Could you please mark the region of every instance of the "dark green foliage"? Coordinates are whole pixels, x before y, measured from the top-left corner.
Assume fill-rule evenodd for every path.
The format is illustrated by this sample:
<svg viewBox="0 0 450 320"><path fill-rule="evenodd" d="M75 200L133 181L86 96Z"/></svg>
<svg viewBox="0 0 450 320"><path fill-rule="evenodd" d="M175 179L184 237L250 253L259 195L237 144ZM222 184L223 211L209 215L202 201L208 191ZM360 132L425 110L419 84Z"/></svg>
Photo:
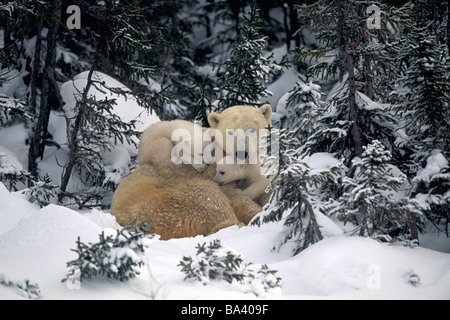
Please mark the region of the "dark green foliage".
<svg viewBox="0 0 450 320"><path fill-rule="evenodd" d="M26 170L21 170L20 172L4 170L3 165L8 166L8 163L3 163L0 161L0 169L3 169L0 173L0 181L4 183L6 187L10 190L16 191L20 190L31 203L37 203L41 208L51 203L51 200L56 197L58 186L53 183L48 174L36 176L34 176ZM23 189L23 186L28 186L27 188ZM0 160L2 156L0 154Z"/></svg>
<svg viewBox="0 0 450 320"><path fill-rule="evenodd" d="M264 99L271 94L267 90L266 85L269 81L270 77L279 73L289 64L284 60L278 63L273 60L273 55L264 58L263 51L267 45L267 37L260 35L260 12L257 6L253 5L248 15L244 17L244 22L240 28L242 35L232 44L229 58L219 70L222 74L217 81L217 93L219 102L217 111L221 111L226 108L235 105L252 105L257 106L265 102Z"/></svg>
<svg viewBox="0 0 450 320"><path fill-rule="evenodd" d="M78 254L78 259L67 262L67 268L77 268L80 273L80 281L97 277L106 277L124 281L129 280L139 274L138 268L145 264L143 257L145 250L146 242L149 238L146 224L137 227L134 231L130 231L128 227L118 230L116 236L105 236L103 230L99 237L99 242L85 244L78 238L77 243L77 248L71 250Z"/></svg>
<svg viewBox="0 0 450 320"><path fill-rule="evenodd" d="M361 159L355 159L353 165L355 169L354 177L344 177L342 184L344 191L332 213L336 213L340 220L353 223L356 227L355 231L361 236L384 237L400 232L404 234L411 234L411 225L416 223L415 216L420 214L416 202L405 197L399 199L399 190L406 180L405 174L394 174L393 168L389 163L391 159L391 155L379 141L375 140L369 145L364 147L364 152Z"/></svg>
<svg viewBox="0 0 450 320"><path fill-rule="evenodd" d="M286 228L284 240L281 245L289 241L294 240L295 244L294 249L294 255L298 253L309 246L324 238L316 217L317 213L316 202L327 201L330 194L330 190L327 185L333 185L337 184L340 178L342 167L337 165L328 170L318 171L311 170L305 162L301 160L299 153L299 146L295 131L289 131L281 129L279 139L279 170L272 178L272 193L269 204L264 207L264 215L255 219L252 223L258 225L262 223L285 220L284 224Z"/></svg>
<svg viewBox="0 0 450 320"><path fill-rule="evenodd" d="M244 286L244 291L249 291L259 296L271 289L281 287L281 279L276 275L277 271L269 268L267 265L262 265L259 271L255 272L251 267L251 263L244 263L243 257L238 253L226 248L222 247L220 240L215 240L207 246L206 243L197 245L196 259L184 256L182 260L179 264L182 272L186 274L185 280L191 279L199 281L206 285L212 280L224 280L229 283L236 282Z"/></svg>
<svg viewBox="0 0 450 320"><path fill-rule="evenodd" d="M0 125L5 127L17 123L24 123L26 127L35 120L35 116L28 111L26 106L26 102L19 99L10 98L10 97L0 94Z"/></svg>
<svg viewBox="0 0 450 320"><path fill-rule="evenodd" d="M12 281L2 274L0 274L0 285L6 286L9 287L14 287L19 295L26 298L31 299L39 299L41 296L41 292L38 284L28 279L25 279L21 281Z"/></svg>
<svg viewBox="0 0 450 320"><path fill-rule="evenodd" d="M197 245L196 261L191 257L183 257L183 259L179 265L183 268L180 270L186 274L185 280L190 279L194 279L202 282L206 285L211 280L224 280L230 283L234 280L243 281L244 275L241 269L241 265L243 262L243 258L238 254L222 247L220 240L215 240L206 247L206 243L200 244Z"/></svg>

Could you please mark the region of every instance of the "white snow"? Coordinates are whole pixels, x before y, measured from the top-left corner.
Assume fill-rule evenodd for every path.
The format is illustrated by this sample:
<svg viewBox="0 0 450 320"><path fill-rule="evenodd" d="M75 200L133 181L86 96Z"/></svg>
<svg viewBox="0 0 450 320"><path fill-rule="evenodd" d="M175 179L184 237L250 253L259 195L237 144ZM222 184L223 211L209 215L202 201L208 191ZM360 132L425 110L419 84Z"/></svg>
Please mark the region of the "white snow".
<svg viewBox="0 0 450 320"><path fill-rule="evenodd" d="M443 169L448 167L449 163L442 153L441 150L434 150L431 155L427 160L427 162L426 167L418 171L416 176L413 180L413 181L418 180L422 180L426 182L428 182L432 176L438 174Z"/></svg>
<svg viewBox="0 0 450 320"><path fill-rule="evenodd" d="M0 146L0 174L20 174L21 170L23 170L23 166L17 158L17 156L13 152L9 150L4 147Z"/></svg>
<svg viewBox="0 0 450 320"><path fill-rule="evenodd" d="M60 281L66 277L66 262L77 258L73 250L78 236L85 243L98 241L98 235L103 230L108 234L113 234L118 226L113 216L104 211L77 212L60 206L50 205L42 209L29 203L17 193L12 194L0 183L0 275L14 281L31 280L39 285L42 299L257 299L250 289L239 285L215 281L205 286L198 282L183 281L184 276L177 265L184 256L194 256L197 244L220 239L223 246L240 253L246 261L258 264L268 264L270 268L277 270L283 284L280 294L268 293L263 298L275 299L450 299L450 254L419 247L412 248L379 243L372 239L346 236L329 218L322 215L317 217L326 238L292 258L291 245L283 246L279 252L271 249L281 240L282 222L265 224L260 227L230 227L208 237L201 236L163 241L153 239L143 258L146 263L137 277L126 282L109 279L96 279L83 281L78 288ZM13 288L0 285L0 299L25 299Z"/></svg>

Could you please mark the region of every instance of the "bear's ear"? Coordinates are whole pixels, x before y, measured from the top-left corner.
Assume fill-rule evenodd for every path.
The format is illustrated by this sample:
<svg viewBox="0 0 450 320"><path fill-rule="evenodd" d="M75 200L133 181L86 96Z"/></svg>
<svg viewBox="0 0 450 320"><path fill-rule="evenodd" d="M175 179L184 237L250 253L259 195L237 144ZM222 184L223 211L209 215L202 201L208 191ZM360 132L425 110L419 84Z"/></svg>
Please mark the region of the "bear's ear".
<svg viewBox="0 0 450 320"><path fill-rule="evenodd" d="M218 125L220 121L220 114L215 113L211 113L208 117L208 122L211 128L217 128Z"/></svg>
<svg viewBox="0 0 450 320"><path fill-rule="evenodd" d="M272 124L271 123L272 110L270 105L269 104L265 104L258 109L264 117L268 125Z"/></svg>

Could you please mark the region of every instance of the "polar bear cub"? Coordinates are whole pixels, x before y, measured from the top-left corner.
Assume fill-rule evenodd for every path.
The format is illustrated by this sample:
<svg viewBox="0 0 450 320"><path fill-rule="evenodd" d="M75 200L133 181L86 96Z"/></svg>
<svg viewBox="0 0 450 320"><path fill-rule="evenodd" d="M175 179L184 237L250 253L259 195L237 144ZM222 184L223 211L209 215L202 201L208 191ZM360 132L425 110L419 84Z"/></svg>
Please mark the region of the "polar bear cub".
<svg viewBox="0 0 450 320"><path fill-rule="evenodd" d="M261 167L259 163L255 164L243 163L244 164L234 163L236 159L231 156L226 156L216 164L216 174L213 181L221 185L240 180L245 180L247 187L243 190L239 190L240 193L247 196L253 200L261 199L265 195L267 187L270 185L270 179L261 173Z"/></svg>
<svg viewBox="0 0 450 320"><path fill-rule="evenodd" d="M174 120L170 121L164 121L154 124L144 131L138 147L138 161L140 165L147 164L157 166L168 163L181 164L179 163L191 164L196 170L200 172L206 169L209 164L204 162L203 153L204 148L211 142L203 141L203 133L205 129L195 123L183 120Z"/></svg>

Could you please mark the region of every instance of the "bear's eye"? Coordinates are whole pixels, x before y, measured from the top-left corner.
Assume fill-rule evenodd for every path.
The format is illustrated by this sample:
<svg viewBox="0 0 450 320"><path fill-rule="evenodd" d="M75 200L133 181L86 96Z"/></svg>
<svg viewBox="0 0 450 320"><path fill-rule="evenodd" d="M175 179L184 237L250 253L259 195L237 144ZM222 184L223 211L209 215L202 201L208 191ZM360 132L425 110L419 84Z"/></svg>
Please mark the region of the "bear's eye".
<svg viewBox="0 0 450 320"><path fill-rule="evenodd" d="M219 173L220 175L224 175L226 173L224 171L220 171Z"/></svg>

